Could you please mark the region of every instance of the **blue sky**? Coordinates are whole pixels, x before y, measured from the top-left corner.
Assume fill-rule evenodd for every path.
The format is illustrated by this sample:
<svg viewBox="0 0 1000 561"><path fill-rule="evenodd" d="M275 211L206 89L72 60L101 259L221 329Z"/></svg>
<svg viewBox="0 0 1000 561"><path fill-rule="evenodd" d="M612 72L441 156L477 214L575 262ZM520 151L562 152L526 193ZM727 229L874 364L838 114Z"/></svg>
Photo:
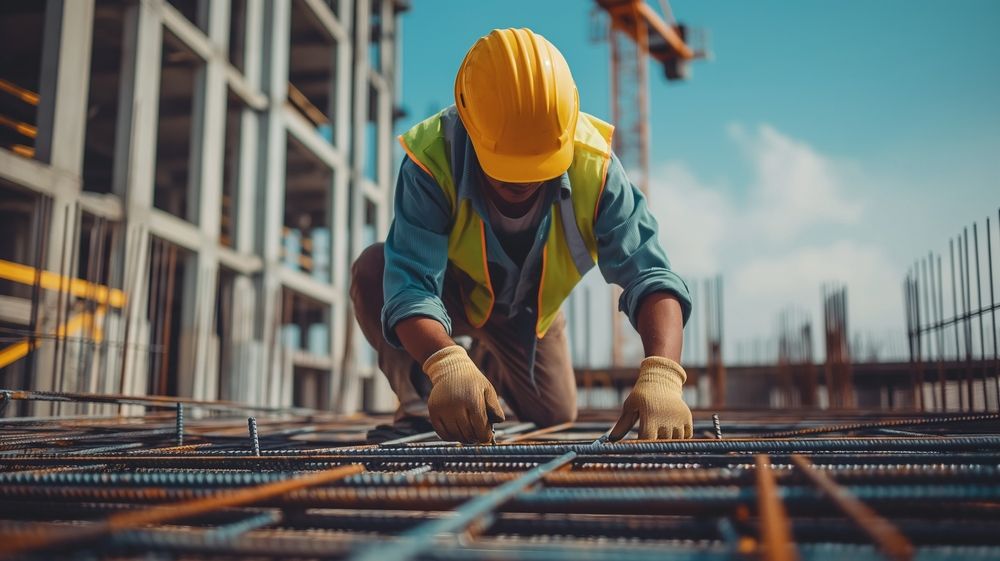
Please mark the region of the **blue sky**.
<svg viewBox="0 0 1000 561"><path fill-rule="evenodd" d="M777 2L675 0L671 5L678 20L709 30L713 60L696 63L689 83L667 84L651 66L652 175L650 203L661 222L663 239L678 271L693 279L721 271L726 280L728 342L733 353L738 343L771 335L777 312L793 305L818 320L819 290L823 281L848 284L851 317L859 332L883 339L902 332L901 280L909 263L929 250L946 251L948 238L969 222L995 216L1000 200L1000 91L1000 2L963 0L947 3L916 0ZM573 69L584 110L609 119L608 44L590 42L592 3L586 0L504 1L415 0L404 20L402 102L411 115L400 123L401 130L451 100L454 74L467 48L493 27L526 26L548 37L563 53Z"/></svg>

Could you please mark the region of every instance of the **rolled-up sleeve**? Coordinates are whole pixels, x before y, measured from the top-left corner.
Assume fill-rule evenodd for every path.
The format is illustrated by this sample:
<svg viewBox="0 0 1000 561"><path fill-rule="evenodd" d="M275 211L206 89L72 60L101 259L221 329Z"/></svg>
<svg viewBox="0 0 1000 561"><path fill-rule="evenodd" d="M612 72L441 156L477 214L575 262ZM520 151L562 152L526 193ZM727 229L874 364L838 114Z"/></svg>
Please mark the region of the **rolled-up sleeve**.
<svg viewBox="0 0 1000 561"><path fill-rule="evenodd" d="M659 228L656 220L650 211L640 190L629 181L621 164L616 156L612 156L612 160L608 168L604 191L599 202L595 231L598 244L598 265L607 282L619 285L623 290L619 303L619 309L627 314L632 325L636 327L639 307L644 297L655 292L669 292L680 300L685 324L690 316L692 304L688 287L681 277L672 270L667 255L659 241Z"/></svg>
<svg viewBox="0 0 1000 561"><path fill-rule="evenodd" d="M394 327L402 320L416 316L428 317L439 321L451 334L451 322L441 298L444 276L447 263L448 235L451 217L449 203L444 193L433 178L407 157L403 160L398 177L394 205L394 217L385 244L385 270L383 281L385 300L381 317L384 336L389 343L397 347L401 346Z"/></svg>

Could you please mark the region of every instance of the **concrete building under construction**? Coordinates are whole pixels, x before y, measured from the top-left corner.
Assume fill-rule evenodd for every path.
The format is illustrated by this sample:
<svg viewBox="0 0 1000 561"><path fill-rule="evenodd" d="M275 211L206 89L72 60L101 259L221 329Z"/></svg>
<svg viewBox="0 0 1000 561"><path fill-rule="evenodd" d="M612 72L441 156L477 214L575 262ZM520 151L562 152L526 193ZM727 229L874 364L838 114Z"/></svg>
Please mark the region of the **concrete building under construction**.
<svg viewBox="0 0 1000 561"><path fill-rule="evenodd" d="M299 405L347 412L380 395L356 376L341 377L346 360L352 372L370 373L371 356L352 348L346 299L349 265L360 250L387 231L393 175L392 125L397 113L399 13L408 6L400 0L72 0L4 2L0 19L3 62L0 72L0 268L0 327L4 328L0 356L5 386L40 390L173 395L278 406Z"/></svg>

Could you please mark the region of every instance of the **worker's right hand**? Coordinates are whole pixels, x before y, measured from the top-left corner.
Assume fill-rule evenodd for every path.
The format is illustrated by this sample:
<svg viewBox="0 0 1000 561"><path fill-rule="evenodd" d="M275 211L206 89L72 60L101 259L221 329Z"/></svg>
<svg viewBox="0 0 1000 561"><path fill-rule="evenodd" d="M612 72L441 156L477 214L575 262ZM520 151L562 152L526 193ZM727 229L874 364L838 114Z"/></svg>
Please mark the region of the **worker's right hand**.
<svg viewBox="0 0 1000 561"><path fill-rule="evenodd" d="M453 345L441 349L429 357L423 364L423 369L431 380L433 386L427 402L432 426L442 439L467 443L486 443L492 440L492 420L503 421L504 415L494 388L487 378L483 375L462 346Z"/></svg>

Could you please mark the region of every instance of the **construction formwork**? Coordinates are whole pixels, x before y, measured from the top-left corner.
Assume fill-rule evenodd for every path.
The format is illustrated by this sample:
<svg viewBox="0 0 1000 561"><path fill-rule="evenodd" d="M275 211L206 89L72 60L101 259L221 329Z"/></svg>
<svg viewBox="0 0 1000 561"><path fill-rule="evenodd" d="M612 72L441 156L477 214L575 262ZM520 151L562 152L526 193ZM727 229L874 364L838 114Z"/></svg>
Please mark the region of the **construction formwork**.
<svg viewBox="0 0 1000 561"><path fill-rule="evenodd" d="M38 390L172 395L274 406L302 405L348 412L359 407L366 389L359 377L375 371L362 337L350 337L349 265L366 245L385 236L389 224L392 182L393 122L396 117L401 0L11 0L0 5L0 62L0 315L0 371L4 385ZM34 414L107 412L98 405L41 404Z"/></svg>
<svg viewBox="0 0 1000 561"><path fill-rule="evenodd" d="M495 445L465 446L438 441L433 432L375 445L363 443L364 430L380 418L339 416L301 409L274 410L207 401L0 391L0 404L25 400L96 401L112 407L145 406L145 416L26 418L0 420L0 556L10 559L287 558L389 560L412 559L913 559L996 558L1000 553L1000 471L1000 414L925 414L915 419L879 412L817 413L808 418L783 412L696 411L693 441L605 441L613 414L591 414L577 422L545 428L519 423L497 424Z"/></svg>

